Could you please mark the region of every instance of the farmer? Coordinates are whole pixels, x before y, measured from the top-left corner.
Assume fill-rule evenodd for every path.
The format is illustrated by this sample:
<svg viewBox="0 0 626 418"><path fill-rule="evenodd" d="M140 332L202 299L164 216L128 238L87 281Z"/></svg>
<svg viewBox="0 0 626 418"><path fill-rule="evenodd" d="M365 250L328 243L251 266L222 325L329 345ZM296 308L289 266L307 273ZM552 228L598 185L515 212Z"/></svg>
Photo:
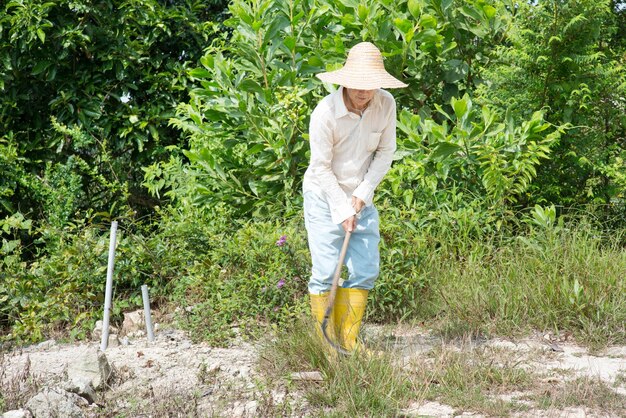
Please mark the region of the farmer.
<svg viewBox="0 0 626 418"><path fill-rule="evenodd" d="M312 260L312 272L308 286L312 313L317 322L318 332L327 306L330 288L346 232L352 232L345 260L350 275L337 290L331 325L337 342L350 352L356 348L356 341L367 300L367 295L379 273L379 215L372 202L375 189L390 168L396 145L396 104L393 96L381 88L399 88L407 86L385 71L382 54L373 43L363 42L352 47L343 68L335 71L322 73L316 76L323 81L340 85L339 89L322 99L311 115L309 131L311 154L310 164L304 176L303 187L305 221Z"/></svg>

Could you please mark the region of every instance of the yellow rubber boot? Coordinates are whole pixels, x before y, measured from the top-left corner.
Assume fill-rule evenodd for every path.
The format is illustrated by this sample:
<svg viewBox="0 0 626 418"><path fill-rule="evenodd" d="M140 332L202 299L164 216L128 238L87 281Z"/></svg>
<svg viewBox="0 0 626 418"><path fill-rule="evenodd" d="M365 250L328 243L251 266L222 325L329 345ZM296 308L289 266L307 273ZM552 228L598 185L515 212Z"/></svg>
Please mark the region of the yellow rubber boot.
<svg viewBox="0 0 626 418"><path fill-rule="evenodd" d="M351 352L355 350L357 346L357 339L363 317L367 303L367 299L369 291L361 289L343 288L338 288L336 296L333 314L339 340L342 347Z"/></svg>
<svg viewBox="0 0 626 418"><path fill-rule="evenodd" d="M328 304L329 292L326 292L321 294L310 294L310 303L312 316L315 320L315 326L316 332L321 341L326 342L326 340L323 334L321 327L326 309ZM333 316L332 313L328 320L327 333L333 341L336 341L336 329L334 323Z"/></svg>

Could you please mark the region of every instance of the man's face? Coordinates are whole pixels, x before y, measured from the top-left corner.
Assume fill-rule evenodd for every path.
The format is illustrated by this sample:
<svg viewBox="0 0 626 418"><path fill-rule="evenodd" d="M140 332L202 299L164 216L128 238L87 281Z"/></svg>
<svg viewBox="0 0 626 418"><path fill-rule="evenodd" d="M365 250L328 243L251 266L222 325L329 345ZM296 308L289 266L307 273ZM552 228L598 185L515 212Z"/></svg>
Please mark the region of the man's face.
<svg viewBox="0 0 626 418"><path fill-rule="evenodd" d="M354 107L360 110L365 108L374 95L376 90L364 90L345 88L347 94Z"/></svg>

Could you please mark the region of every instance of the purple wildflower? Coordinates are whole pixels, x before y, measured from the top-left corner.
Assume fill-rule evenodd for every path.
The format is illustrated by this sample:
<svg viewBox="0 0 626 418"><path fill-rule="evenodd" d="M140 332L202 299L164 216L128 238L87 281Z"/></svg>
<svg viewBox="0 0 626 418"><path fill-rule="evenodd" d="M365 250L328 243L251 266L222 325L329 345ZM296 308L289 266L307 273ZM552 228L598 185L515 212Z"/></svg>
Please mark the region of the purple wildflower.
<svg viewBox="0 0 626 418"><path fill-rule="evenodd" d="M282 288L285 284L286 282L284 278L282 278L277 282L276 286L278 289Z"/></svg>
<svg viewBox="0 0 626 418"><path fill-rule="evenodd" d="M282 247L281 246L285 245L286 241L287 241L287 237L286 235L282 235L276 242L276 246Z"/></svg>

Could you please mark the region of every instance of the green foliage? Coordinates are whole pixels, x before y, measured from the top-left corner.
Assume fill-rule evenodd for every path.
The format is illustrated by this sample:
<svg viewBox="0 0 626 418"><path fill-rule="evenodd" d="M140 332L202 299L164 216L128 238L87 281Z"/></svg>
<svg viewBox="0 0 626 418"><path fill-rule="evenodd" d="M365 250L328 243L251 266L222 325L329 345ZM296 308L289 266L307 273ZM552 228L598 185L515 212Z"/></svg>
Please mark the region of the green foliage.
<svg viewBox="0 0 626 418"><path fill-rule="evenodd" d="M479 80L479 62L486 62L494 40L501 36L508 15L504 7L497 9L481 1L464 2L462 6L452 6L452 2L349 2L264 0L253 2L235 1L230 8L233 17L224 23L233 31L228 40L216 40L201 60L202 67L188 72L198 87L192 89L190 102L179 104L177 114L170 122L188 134L190 148L182 151L190 159L189 169L174 170L181 165L178 158L151 166L146 171L146 185L154 195L165 189L170 196L183 200L190 199L202 205L225 202L237 208L240 214L293 213L300 204L301 179L308 161L305 131L312 108L325 92L312 74L333 69L343 62L350 46L361 40L371 40L385 52L387 69L410 83L410 88L397 93L399 104L428 115L442 97L449 98L474 86ZM192 185L184 178L193 175Z"/></svg>
<svg viewBox="0 0 626 418"><path fill-rule="evenodd" d="M625 308L623 295L624 285L621 275L625 260L620 245L621 236L603 237L598 231L583 224L574 227L550 220L553 209L536 209L527 222L535 226L528 235L521 235L505 245L478 245L473 248L478 254L456 263L443 264L439 261L428 267L437 273L431 284L440 293L434 296L434 312L452 322L455 317L475 332L513 333L533 329L573 332L580 340L593 345L603 345L623 342L626 337L623 325Z"/></svg>
<svg viewBox="0 0 626 418"><path fill-rule="evenodd" d="M223 2L212 2L212 8L194 0L173 2L145 1L49 1L17 0L3 3L0 16L0 126L3 133L0 137L0 215L12 214L18 210L34 220L46 218L59 227L89 209L123 215L129 206L143 210L153 204L140 187L142 176L141 166L163 158L166 145L180 142L180 135L166 125L176 102L187 98L185 70L189 62L196 62L214 29L205 19L210 19Z"/></svg>
<svg viewBox="0 0 626 418"><path fill-rule="evenodd" d="M120 220L114 320L119 320L121 311L139 305L139 285L149 283L157 305L171 302L183 307L179 320L198 338L225 344L235 328L251 333L270 324L284 325L305 309L309 263L300 209L301 180L308 161L307 126L312 107L333 87L320 83L313 74L341 66L350 47L361 40L373 41L384 53L386 69L410 85L395 92L399 108L399 149L393 167L376 193L382 216L381 275L370 297L369 320L385 321L406 318L448 322L441 328L508 333L530 328L572 330L590 342L624 341L623 262L623 236L605 237L602 228L565 223L561 206L573 203L608 203L616 214L623 205L626 186L624 49L623 14L607 3L545 1L512 5L509 1L369 0L235 0L229 6L229 18L222 23L224 2L170 1L87 2L15 0L4 4L0 18L0 234L0 328L7 338L26 342L44 338L58 327L71 326L72 337L81 337L101 312L109 219ZM173 204L162 210L147 193ZM286 245L275 245L281 235L287 235ZM136 218L137 210L155 217ZM353 405L344 411L363 411Z"/></svg>
<svg viewBox="0 0 626 418"><path fill-rule="evenodd" d="M84 221L61 228L49 225L32 232L40 236L46 251L30 262L22 261L23 244L19 239L19 230L31 230L31 221L16 215L0 223L4 231L14 235L17 239L5 240L1 250L3 259L0 265L0 327L5 339L27 342L40 340L47 337L52 333L67 327L70 338L83 338L102 314L109 242L109 227ZM178 223L177 211L171 211L161 229L155 232L133 223L130 219L121 219L117 238L114 289L113 321L121 321L123 311L141 306L141 285L146 284L151 288L151 295L157 307L172 288L170 283L192 265L189 261L201 258L205 248L211 240L217 224L212 224L211 233L201 230L192 222ZM226 212L218 211L220 217Z"/></svg>
<svg viewBox="0 0 626 418"><path fill-rule="evenodd" d="M408 400L414 400L415 388L404 368L388 353L369 355L363 351L347 357L333 357L315 334L310 322L299 318L294 323L284 326L271 341L267 341L261 356L261 369L268 381L283 379L295 372L317 370L324 376L324 381L298 382L298 387L308 401L308 408L313 408L313 414L317 416L339 417L350 416L367 416L386 417L397 416L400 409Z"/></svg>
<svg viewBox="0 0 626 418"><path fill-rule="evenodd" d="M454 111L454 117L439 109L446 119L451 122L452 127L448 128L447 123L437 124L431 120L425 120L419 127L430 150L427 160L439 181L444 182L449 178L453 183L462 185L475 195L486 195L488 206L499 206L506 202L516 202L516 197L524 193L535 176L540 160L547 158L550 152L550 147L560 136L559 131L545 132L551 126L543 121L543 115L539 112L535 112L530 120L521 122L518 127L510 115L506 115L505 121L499 122L497 114L488 107L483 107L480 113L473 108L472 101L467 95L460 99L452 99L451 106ZM411 127L404 127L408 132Z"/></svg>
<svg viewBox="0 0 626 418"><path fill-rule="evenodd" d="M545 120L556 125L570 123L572 127L554 149L553 158L539 169L539 177L526 200L540 203L545 200L557 204L623 202L625 144L623 140L626 131L625 102L626 90L623 51L609 46L612 40L621 37L615 30L616 12L611 9L609 1L576 0L568 2L548 1L521 4L508 36L508 44L500 48L497 63L486 68L483 73L487 82L477 90L481 99L510 112L514 118L524 117L534 110L545 109Z"/></svg>
<svg viewBox="0 0 626 418"><path fill-rule="evenodd" d="M213 244L206 249L205 262L194 266L175 285L174 300L190 308L181 319L181 324L190 330L195 338L200 338L214 343L223 344L233 335L235 327L248 334L271 323L286 324L305 311L308 301L304 297L307 293L308 271L309 265L307 248L301 231L303 227L298 220L283 225L273 222L243 224L236 230L225 230L218 234L213 233Z"/></svg>

